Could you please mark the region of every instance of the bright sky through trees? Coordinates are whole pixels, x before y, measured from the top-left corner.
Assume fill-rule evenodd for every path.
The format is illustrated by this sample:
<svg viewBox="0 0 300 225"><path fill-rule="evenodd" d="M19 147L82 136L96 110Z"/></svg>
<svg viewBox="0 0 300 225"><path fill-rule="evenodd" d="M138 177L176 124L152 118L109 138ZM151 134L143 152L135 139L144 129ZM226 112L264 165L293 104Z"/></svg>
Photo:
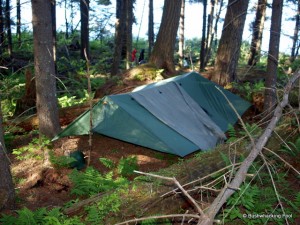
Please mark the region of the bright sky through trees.
<svg viewBox="0 0 300 225"><path fill-rule="evenodd" d="M202 16L203 8L201 3L193 3L193 4L186 2L185 29L185 37L188 39L201 37L202 27ZM290 4L290 5L284 7L282 26L282 33L280 45L280 51L283 52L290 53L292 42L290 36L293 36L294 21L288 21L288 18L295 16L295 6ZM148 23L148 0L136 0L136 5L134 11L137 23L133 25L133 35L145 38L147 37ZM250 12L253 8L257 0L251 0L249 5L248 14L244 31L243 39L248 41L250 44L251 38L251 32L249 31L250 25L254 18L255 12ZM155 33L157 33L160 22L164 0L154 0L154 11ZM30 2L27 1L22 4L22 22L31 30L31 10ZM270 25L271 9L267 9L267 18L264 29L262 50L266 52L268 51L269 34ZM64 17L65 13L63 4L57 6L57 24L58 30L65 30L64 25L65 21ZM114 14L115 11L115 0L111 0L112 3L109 7ZM74 20L75 26L79 21L79 6L77 9L77 14ZM226 4L222 10L222 18L224 18L226 11ZM220 37L222 26L220 22L218 32L218 37ZM15 16L15 7L12 10L12 17ZM114 16L111 17L111 22L114 23ZM115 30L111 30L112 34Z"/></svg>

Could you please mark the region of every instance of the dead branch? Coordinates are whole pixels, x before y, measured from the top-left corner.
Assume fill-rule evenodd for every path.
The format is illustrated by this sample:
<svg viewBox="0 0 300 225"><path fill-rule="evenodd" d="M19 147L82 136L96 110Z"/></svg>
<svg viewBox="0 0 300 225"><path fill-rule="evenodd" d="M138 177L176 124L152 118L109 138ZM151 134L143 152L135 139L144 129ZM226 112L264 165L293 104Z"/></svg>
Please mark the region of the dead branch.
<svg viewBox="0 0 300 225"><path fill-rule="evenodd" d="M200 219L200 216L196 214L172 214L170 215L154 216L139 218L134 219L119 223L115 224L116 225L121 225L126 224L126 225L130 223L135 223L135 224L140 221L143 221L151 219L165 219L169 218L182 217L183 219L188 218L193 218Z"/></svg>
<svg viewBox="0 0 300 225"><path fill-rule="evenodd" d="M252 148L249 154L242 164L237 173L231 182L223 188L219 195L215 199L209 208L206 214L207 217L202 217L197 225L212 225L215 217L223 205L227 200L240 186L245 179L247 172L251 166L254 161L261 152L264 146L265 146L277 124L282 115L283 108L288 105L288 100L289 94L295 82L300 76L300 71L298 71L289 81L284 90L283 100L278 104L274 111L274 114L264 132Z"/></svg>
<svg viewBox="0 0 300 225"><path fill-rule="evenodd" d="M196 202L194 198L191 197L188 193L181 185L176 179L174 176L173 178L161 176L148 173L146 173L138 171L133 171L139 174L147 175L148 176L152 176L154 177L163 179L173 181L175 184L188 199L193 205L198 212L201 216L205 216L204 212L203 211L200 207Z"/></svg>

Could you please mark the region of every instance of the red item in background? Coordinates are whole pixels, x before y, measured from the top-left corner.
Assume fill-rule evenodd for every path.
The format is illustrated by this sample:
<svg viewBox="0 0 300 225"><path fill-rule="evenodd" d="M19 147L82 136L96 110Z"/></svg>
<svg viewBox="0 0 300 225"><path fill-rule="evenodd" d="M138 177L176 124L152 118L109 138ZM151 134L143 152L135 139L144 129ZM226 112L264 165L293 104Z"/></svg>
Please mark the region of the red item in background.
<svg viewBox="0 0 300 225"><path fill-rule="evenodd" d="M131 60L133 63L136 59L136 55L137 51L136 49L133 49L132 53L131 57L132 56Z"/></svg>

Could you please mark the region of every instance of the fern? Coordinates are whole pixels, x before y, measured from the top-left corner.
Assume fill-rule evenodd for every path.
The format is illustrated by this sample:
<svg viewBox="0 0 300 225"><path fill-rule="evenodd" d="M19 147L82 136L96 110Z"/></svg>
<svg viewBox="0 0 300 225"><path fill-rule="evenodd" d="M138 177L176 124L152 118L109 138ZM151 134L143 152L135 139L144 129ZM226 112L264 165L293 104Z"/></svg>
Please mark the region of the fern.
<svg viewBox="0 0 300 225"><path fill-rule="evenodd" d="M72 164L70 163L76 162L76 159L72 157L66 156L56 156L54 152L53 151L49 151L50 161L54 166L58 168L68 167Z"/></svg>
<svg viewBox="0 0 300 225"><path fill-rule="evenodd" d="M246 131L244 130L243 130L238 133L242 136L247 136L247 133L248 132L250 133L253 138L257 138L262 133L262 129L256 124L255 123L251 124L247 123L245 124L245 128L247 131L246 133Z"/></svg>
<svg viewBox="0 0 300 225"><path fill-rule="evenodd" d="M295 142L291 142L291 141L287 143L287 146L286 144L282 145L281 149L280 150L280 151L288 154L295 157L300 153L300 137L298 138L297 138Z"/></svg>
<svg viewBox="0 0 300 225"><path fill-rule="evenodd" d="M171 220L165 219L158 219L160 220L156 219L148 219L143 221L142 220L141 225L159 225L157 224L166 225L171 225L173 224L169 221Z"/></svg>
<svg viewBox="0 0 300 225"><path fill-rule="evenodd" d="M136 156L132 156L132 157L123 158L123 157L120 159L117 170L118 170L118 174L125 177L133 174L135 172L133 171L138 169L137 158Z"/></svg>
<svg viewBox="0 0 300 225"><path fill-rule="evenodd" d="M71 193L79 196L86 195L84 196L89 196L102 192L110 190L115 189L128 183L127 179L122 178L115 180L114 181L112 172L109 173L105 175L100 174L100 172L95 169L91 167L88 167L85 172L79 172L81 171L73 170L72 172L69 176L74 185L73 190L72 188Z"/></svg>
<svg viewBox="0 0 300 225"><path fill-rule="evenodd" d="M300 208L300 193L299 191L296 195L295 202L294 204L299 208Z"/></svg>
<svg viewBox="0 0 300 225"><path fill-rule="evenodd" d="M232 124L229 124L228 127L228 131L227 131L229 138L227 140L228 143L233 142L237 140L237 135L235 129Z"/></svg>
<svg viewBox="0 0 300 225"><path fill-rule="evenodd" d="M103 165L109 169L115 168L114 167L114 162L111 160L107 158L99 158L99 160Z"/></svg>
<svg viewBox="0 0 300 225"><path fill-rule="evenodd" d="M86 207L85 209L88 213L86 219L86 221L93 225L95 224L100 225L104 225L104 221L103 221L107 215L111 213L115 213L119 212L121 204L121 200L117 192L112 194L104 197L100 201L95 204L91 206Z"/></svg>

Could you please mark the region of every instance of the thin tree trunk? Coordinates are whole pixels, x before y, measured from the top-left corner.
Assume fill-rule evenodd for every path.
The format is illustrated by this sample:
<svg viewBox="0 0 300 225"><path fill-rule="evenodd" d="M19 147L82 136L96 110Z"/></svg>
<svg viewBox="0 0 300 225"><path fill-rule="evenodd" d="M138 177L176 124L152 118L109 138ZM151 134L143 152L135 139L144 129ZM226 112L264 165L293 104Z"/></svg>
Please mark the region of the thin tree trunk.
<svg viewBox="0 0 300 225"><path fill-rule="evenodd" d="M16 4L17 14L16 30L17 35L18 45L20 48L21 44L21 7L20 0L17 0Z"/></svg>
<svg viewBox="0 0 300 225"><path fill-rule="evenodd" d="M14 186L11 174L10 167L8 159L4 141L3 132L3 120L2 115L1 104L0 105L0 210L3 209L13 209L15 206L15 193ZM1 99L0 102L1 103Z"/></svg>
<svg viewBox="0 0 300 225"><path fill-rule="evenodd" d="M185 0L181 0L181 10L180 14L179 29L179 49L178 53L179 57L179 64L182 68L184 65L184 41L185 43L184 36L184 31L185 9Z"/></svg>
<svg viewBox="0 0 300 225"><path fill-rule="evenodd" d="M6 0L6 7L5 11L6 9L5 16L6 22L7 38L7 50L10 57L12 56L12 37L11 26L10 9L10 0Z"/></svg>
<svg viewBox="0 0 300 225"><path fill-rule="evenodd" d="M271 26L270 33L269 50L268 54L267 71L267 75L265 83L266 89L265 88L264 105L264 113L271 113L274 107L277 102L276 88L277 76L278 58L279 52L280 37L282 17L283 0L273 0L272 9Z"/></svg>
<svg viewBox="0 0 300 225"><path fill-rule="evenodd" d="M207 47L204 62L204 67L206 67L209 60L210 60L211 54L211 49L214 36L213 28L214 14L216 1L215 0L211 0L210 3L210 11L208 15L208 20L207 37Z"/></svg>
<svg viewBox="0 0 300 225"><path fill-rule="evenodd" d="M81 57L84 61L86 59L85 54L88 58L88 59L90 58L89 43L89 0L80 0L80 6L81 24Z"/></svg>
<svg viewBox="0 0 300 225"><path fill-rule="evenodd" d="M3 9L3 2L4 1L0 0L0 53L1 55L3 51L2 47L4 42L4 24Z"/></svg>
<svg viewBox="0 0 300 225"><path fill-rule="evenodd" d="M217 46L218 44L217 34L218 30L218 25L220 18L220 17L224 3L224 0L220 0L219 9L217 11L216 15L216 19L214 29L214 34L213 32L215 39L214 38L211 40L214 40L214 46Z"/></svg>
<svg viewBox="0 0 300 225"><path fill-rule="evenodd" d="M65 34L65 38L68 39L69 37L69 26L67 14L68 9L67 8L67 0L65 0L64 9L65 7L64 11L65 21L65 28L66 26Z"/></svg>
<svg viewBox="0 0 300 225"><path fill-rule="evenodd" d="M148 57L149 59L154 45L154 23L153 6L153 0L149 0L149 13L148 30L148 41L149 45L148 50Z"/></svg>
<svg viewBox="0 0 300 225"><path fill-rule="evenodd" d="M51 2L42 0L32 0L32 17L34 44L34 56L36 89L37 112L39 123L40 136L44 135L50 138L54 137L59 132L60 128L56 92L56 88L55 67L53 57L53 39L51 9Z"/></svg>
<svg viewBox="0 0 300 225"><path fill-rule="evenodd" d="M51 10L52 26L53 42L53 57L55 68L55 74L57 74L57 43L56 26L56 0L51 0Z"/></svg>
<svg viewBox="0 0 300 225"><path fill-rule="evenodd" d="M203 0L203 11L202 28L202 36L201 41L200 58L200 71L204 70L205 66L205 60L207 45L206 33L207 11L207 0Z"/></svg>
<svg viewBox="0 0 300 225"><path fill-rule="evenodd" d="M253 28L252 39L250 49L250 54L248 62L249 67L250 66L254 66L258 61L259 63L260 55L261 45L263 33L264 25L266 14L266 12L267 0L258 0L255 20L253 24L252 30Z"/></svg>
<svg viewBox="0 0 300 225"><path fill-rule="evenodd" d="M115 44L114 48L113 61L111 71L111 75L114 76L118 74L121 61L121 57L123 44L123 40L122 40L124 36L125 25L124 20L125 22L125 5L123 0L117 0L116 3L117 4L116 11L116 15L115 34Z"/></svg>
<svg viewBox="0 0 300 225"><path fill-rule="evenodd" d="M298 0L297 1L297 13L295 17L295 25L293 39L293 43L291 51L290 61L292 62L294 61L296 56L297 56L297 51L296 51L298 40L299 35L298 35L300 27L300 1Z"/></svg>
<svg viewBox="0 0 300 225"><path fill-rule="evenodd" d="M132 32L133 14L133 0L126 0L126 5L127 3L126 10L127 13L126 18L126 25L127 29L126 36L126 69L129 69L131 66L131 61L132 43Z"/></svg>

